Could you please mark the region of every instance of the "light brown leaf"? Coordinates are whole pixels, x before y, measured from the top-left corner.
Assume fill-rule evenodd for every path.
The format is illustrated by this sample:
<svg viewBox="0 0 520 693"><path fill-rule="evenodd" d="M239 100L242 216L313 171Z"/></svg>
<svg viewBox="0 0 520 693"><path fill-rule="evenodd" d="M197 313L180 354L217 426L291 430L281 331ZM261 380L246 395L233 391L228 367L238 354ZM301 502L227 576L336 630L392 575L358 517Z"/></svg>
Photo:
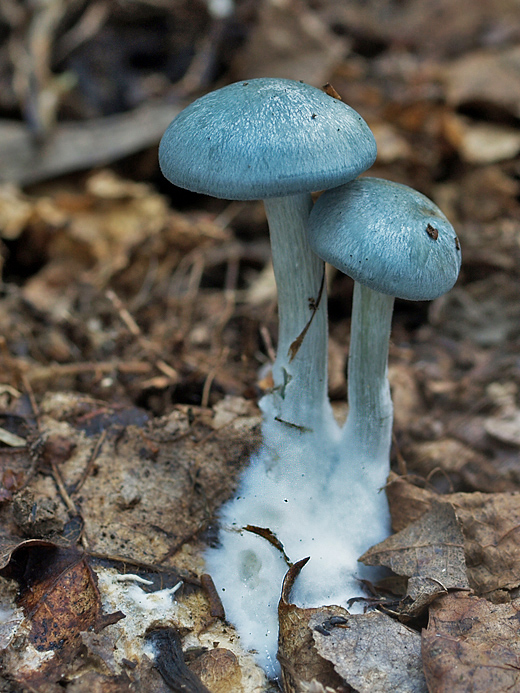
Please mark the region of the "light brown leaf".
<svg viewBox="0 0 520 693"><path fill-rule="evenodd" d="M391 568L395 573L409 577L408 590L403 605L403 613L416 616L438 595L450 589L465 589L469 588L466 572L463 535L453 507L448 503L441 503L434 501L430 510L404 529L368 550L359 560L368 565L382 565Z"/></svg>
<svg viewBox="0 0 520 693"><path fill-rule="evenodd" d="M520 642L517 636L520 617L520 604L518 600L509 604L493 604L484 599L462 593L441 596L430 609L430 621L427 629L422 632L422 643L425 675L430 693L484 693L520 690Z"/></svg>
<svg viewBox="0 0 520 693"><path fill-rule="evenodd" d="M509 590L520 586L520 493L485 494L476 492L469 494L453 494L451 501L462 524L465 541L465 548L470 586L476 593L489 596L495 590Z"/></svg>
<svg viewBox="0 0 520 693"><path fill-rule="evenodd" d="M477 492L448 494L441 496L429 491L415 487L404 479L392 473L387 490L394 526L402 527L419 517L437 500L447 501L453 506L456 515L461 524L464 538L464 549L469 585L477 594L490 596L494 591L514 589L520 585L520 492L487 494Z"/></svg>

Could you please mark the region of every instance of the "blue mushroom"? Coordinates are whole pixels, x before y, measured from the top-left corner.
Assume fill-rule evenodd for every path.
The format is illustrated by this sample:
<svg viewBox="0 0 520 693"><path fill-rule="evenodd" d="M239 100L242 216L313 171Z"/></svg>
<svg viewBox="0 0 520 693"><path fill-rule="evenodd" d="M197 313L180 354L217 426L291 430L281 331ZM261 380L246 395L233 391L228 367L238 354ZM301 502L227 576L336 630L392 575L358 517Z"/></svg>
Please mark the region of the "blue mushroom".
<svg viewBox="0 0 520 693"><path fill-rule="evenodd" d="M349 412L342 436L347 463L335 472L345 483L362 475L376 487L384 484L388 472L393 410L387 374L388 351L394 298L423 301L435 299L450 290L457 280L461 264L460 244L452 226L438 207L428 198L408 186L376 178L364 177L324 193L313 208L309 221L309 242L314 251L323 259L355 280L348 371Z"/></svg>
<svg viewBox="0 0 520 693"><path fill-rule="evenodd" d="M236 200L264 200L269 225L274 269L278 292L279 328L277 357L273 368L274 390L263 411L267 417L303 427L310 427L323 417L330 416L327 395L327 316L323 261L311 252L306 235L306 224L312 204L310 192L335 187L353 179L372 165L376 155L375 140L365 121L352 108L321 90L298 81L263 78L235 83L203 96L184 109L172 122L163 136L159 150L160 165L165 177L179 187L220 198Z"/></svg>

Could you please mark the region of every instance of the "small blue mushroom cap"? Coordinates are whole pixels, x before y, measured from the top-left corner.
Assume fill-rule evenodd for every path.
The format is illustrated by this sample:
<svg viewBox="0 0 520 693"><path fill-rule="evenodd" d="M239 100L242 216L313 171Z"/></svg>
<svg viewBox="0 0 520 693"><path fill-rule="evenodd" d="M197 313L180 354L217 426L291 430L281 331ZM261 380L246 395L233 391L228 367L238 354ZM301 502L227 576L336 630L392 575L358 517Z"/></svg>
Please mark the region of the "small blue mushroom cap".
<svg viewBox="0 0 520 693"><path fill-rule="evenodd" d="M459 241L451 224L437 206L427 197L407 186L382 179L365 177L325 192L315 204L309 218L309 241L312 248L319 256L355 280L378 292L409 300L431 300L449 291L455 283L461 267L461 254Z"/></svg>
<svg viewBox="0 0 520 693"><path fill-rule="evenodd" d="M159 147L159 161L164 177L179 187L220 198L240 200L264 199L320 190L338 186L353 179L372 165L376 156L376 144L370 129L358 113L343 102L312 86L292 80L269 78L261 78L235 83L207 94L192 103L175 118L166 130Z"/></svg>

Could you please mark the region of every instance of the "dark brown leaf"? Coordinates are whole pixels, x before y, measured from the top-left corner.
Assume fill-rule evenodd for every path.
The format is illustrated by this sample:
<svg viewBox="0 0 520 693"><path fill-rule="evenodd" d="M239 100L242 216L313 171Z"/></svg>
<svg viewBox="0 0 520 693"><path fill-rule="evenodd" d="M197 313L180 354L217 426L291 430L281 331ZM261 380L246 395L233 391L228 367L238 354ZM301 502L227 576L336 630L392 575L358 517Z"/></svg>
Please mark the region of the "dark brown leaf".
<svg viewBox="0 0 520 693"><path fill-rule="evenodd" d="M86 555L74 548L61 548L50 543L34 541L24 543L12 552L10 562L2 572L17 580L20 592L18 602L24 612L27 625L27 638L25 647L10 651L6 669L15 680L24 685L36 687L43 681L50 683L60 680L64 669L75 655L81 643L81 632L89 630L96 631L123 618L123 614L103 615L96 577L89 565ZM31 650L39 654L31 660Z"/></svg>

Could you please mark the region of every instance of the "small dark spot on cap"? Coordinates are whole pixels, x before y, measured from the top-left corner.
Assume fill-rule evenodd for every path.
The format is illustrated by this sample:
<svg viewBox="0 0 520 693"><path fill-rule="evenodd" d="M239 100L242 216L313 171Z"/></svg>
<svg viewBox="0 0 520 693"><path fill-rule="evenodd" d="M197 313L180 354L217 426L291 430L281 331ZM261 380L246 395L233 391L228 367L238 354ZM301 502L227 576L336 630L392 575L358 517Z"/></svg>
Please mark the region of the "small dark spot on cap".
<svg viewBox="0 0 520 693"><path fill-rule="evenodd" d="M243 86L247 86L249 83L250 82L243 82Z"/></svg>
<svg viewBox="0 0 520 693"><path fill-rule="evenodd" d="M457 236L455 236L455 246L458 251L460 251L460 244L459 240Z"/></svg>
<svg viewBox="0 0 520 693"><path fill-rule="evenodd" d="M313 113L311 116L312 119L316 119L317 115L316 113Z"/></svg>
<svg viewBox="0 0 520 693"><path fill-rule="evenodd" d="M426 230L428 234L433 240L437 240L438 238L439 233L437 229L430 224L428 224Z"/></svg>

